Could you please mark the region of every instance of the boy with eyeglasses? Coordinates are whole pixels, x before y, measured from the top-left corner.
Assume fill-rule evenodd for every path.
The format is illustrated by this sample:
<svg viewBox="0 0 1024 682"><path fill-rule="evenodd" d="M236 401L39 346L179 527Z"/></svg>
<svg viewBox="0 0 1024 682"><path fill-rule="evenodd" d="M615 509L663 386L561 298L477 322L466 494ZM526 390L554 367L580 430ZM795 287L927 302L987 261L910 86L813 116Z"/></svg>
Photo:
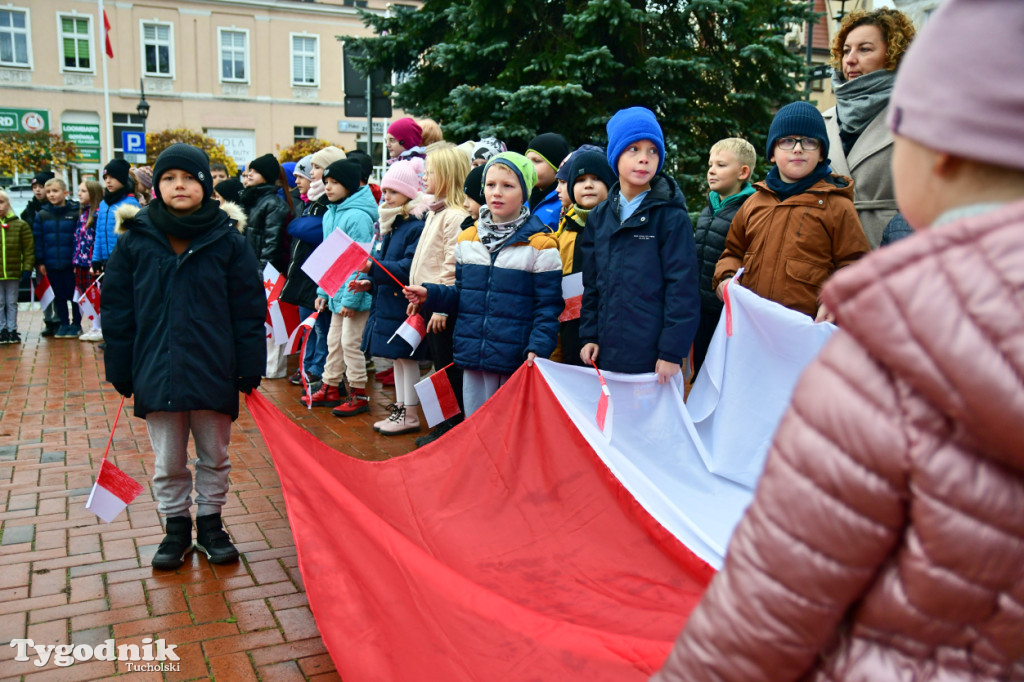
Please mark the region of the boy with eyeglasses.
<svg viewBox="0 0 1024 682"><path fill-rule="evenodd" d="M822 115L808 102L796 102L780 108L770 127L766 153L774 165L764 181L755 184L755 194L746 200L731 223L724 250L716 266L714 282L719 298L723 297L724 284L743 266L742 285L761 296L808 315L818 321L831 320L831 315L819 302L821 287L835 271L852 263L871 250L853 204L853 179L831 173L828 163L828 137Z"/></svg>

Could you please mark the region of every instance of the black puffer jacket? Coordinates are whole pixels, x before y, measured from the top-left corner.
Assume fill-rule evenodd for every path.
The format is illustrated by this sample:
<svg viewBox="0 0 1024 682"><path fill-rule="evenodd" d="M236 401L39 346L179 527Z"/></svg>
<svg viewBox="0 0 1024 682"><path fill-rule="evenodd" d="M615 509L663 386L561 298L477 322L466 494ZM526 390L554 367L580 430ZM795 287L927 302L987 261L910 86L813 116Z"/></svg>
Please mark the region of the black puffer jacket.
<svg viewBox="0 0 1024 682"><path fill-rule="evenodd" d="M227 203L216 226L193 240L180 256L175 254L165 234L156 228L148 218L149 207L124 206L117 212L119 240L107 264L101 307L104 326L106 378L112 383L133 381L135 395L134 416L143 417L149 412L211 410L238 417L238 377L262 376L266 360L265 332L266 298L256 267L256 260L242 233L246 222L240 207Z"/></svg>
<svg viewBox="0 0 1024 682"><path fill-rule="evenodd" d="M581 314L580 343L599 343L598 365L603 369L627 373L654 372L659 359L679 364L687 356L698 326L700 309L698 289L698 275L693 230L681 189L670 177L659 173L653 179L651 189L634 213L624 221L619 220L620 195L618 182L611 188L608 199L597 206L588 216L582 237L584 295Z"/></svg>
<svg viewBox="0 0 1024 682"><path fill-rule="evenodd" d="M260 185L245 188L241 191L239 199L246 214L248 225L245 236L257 257L260 274L268 262L272 263L279 273L287 270L288 256L286 241L286 227L291 217L287 203L278 194L276 186L265 183Z"/></svg>
<svg viewBox="0 0 1024 682"><path fill-rule="evenodd" d="M713 281L716 265L725 248L726 240L732 220L747 197L753 194L753 189L748 183L742 192L727 198L719 207L718 211L714 213L710 202L698 217L695 229L695 239L700 278L699 283L702 309L709 312L720 313L722 304L714 290Z"/></svg>

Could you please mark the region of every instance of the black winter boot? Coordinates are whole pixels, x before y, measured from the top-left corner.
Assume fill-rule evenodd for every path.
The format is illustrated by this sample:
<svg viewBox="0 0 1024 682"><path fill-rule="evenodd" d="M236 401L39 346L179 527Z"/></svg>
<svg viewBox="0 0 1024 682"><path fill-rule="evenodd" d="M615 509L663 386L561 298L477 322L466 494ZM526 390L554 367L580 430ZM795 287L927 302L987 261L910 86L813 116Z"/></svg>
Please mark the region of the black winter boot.
<svg viewBox="0 0 1024 682"><path fill-rule="evenodd" d="M219 513L196 517L197 534L196 548L204 553L212 564L225 564L239 560L239 553L232 543L222 524L221 515Z"/></svg>
<svg viewBox="0 0 1024 682"><path fill-rule="evenodd" d="M190 516L180 516L166 518L166 534L152 559L152 567L162 570L176 570L184 564L185 557L193 550L192 531L192 520Z"/></svg>

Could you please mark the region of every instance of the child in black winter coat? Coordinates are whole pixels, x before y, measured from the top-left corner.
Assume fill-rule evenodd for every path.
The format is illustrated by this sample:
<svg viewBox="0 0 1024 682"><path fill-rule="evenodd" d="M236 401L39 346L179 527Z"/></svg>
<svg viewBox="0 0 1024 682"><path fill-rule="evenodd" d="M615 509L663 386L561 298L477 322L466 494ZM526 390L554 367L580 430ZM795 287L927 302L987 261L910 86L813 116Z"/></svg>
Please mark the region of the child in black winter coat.
<svg viewBox="0 0 1024 682"><path fill-rule="evenodd" d="M226 502L230 464L227 451L232 421L238 417L238 390L248 393L259 385L266 360L264 330L266 303L255 255L242 233L246 219L234 204L221 205L213 199L209 160L202 150L179 142L162 152L154 167L154 200L144 208L124 207L118 212L119 240L107 264L102 301L104 327L106 377L124 397L135 395L134 416L145 418L156 458L153 486L159 512L167 517L167 533L153 558L154 568L172 570L180 567L193 548L190 494L194 486L198 508L196 548L205 553L212 564L236 561L239 555L222 526L221 509ZM197 456L195 477L188 469L187 443L191 431Z"/></svg>

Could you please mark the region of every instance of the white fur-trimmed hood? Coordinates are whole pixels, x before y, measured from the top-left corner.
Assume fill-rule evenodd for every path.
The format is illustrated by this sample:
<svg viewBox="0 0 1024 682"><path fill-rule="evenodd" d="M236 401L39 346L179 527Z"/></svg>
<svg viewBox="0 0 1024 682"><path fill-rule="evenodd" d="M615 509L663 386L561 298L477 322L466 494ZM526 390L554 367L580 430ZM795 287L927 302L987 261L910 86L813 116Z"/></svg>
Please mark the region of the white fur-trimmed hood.
<svg viewBox="0 0 1024 682"><path fill-rule="evenodd" d="M137 213L141 210L138 206L126 204L119 207L114 214L116 218L115 229L116 234L120 235L127 231L126 223L134 218ZM228 216L231 220L235 221L238 232L243 234L247 224L247 219L244 210L237 204L230 202L223 202L220 207Z"/></svg>

